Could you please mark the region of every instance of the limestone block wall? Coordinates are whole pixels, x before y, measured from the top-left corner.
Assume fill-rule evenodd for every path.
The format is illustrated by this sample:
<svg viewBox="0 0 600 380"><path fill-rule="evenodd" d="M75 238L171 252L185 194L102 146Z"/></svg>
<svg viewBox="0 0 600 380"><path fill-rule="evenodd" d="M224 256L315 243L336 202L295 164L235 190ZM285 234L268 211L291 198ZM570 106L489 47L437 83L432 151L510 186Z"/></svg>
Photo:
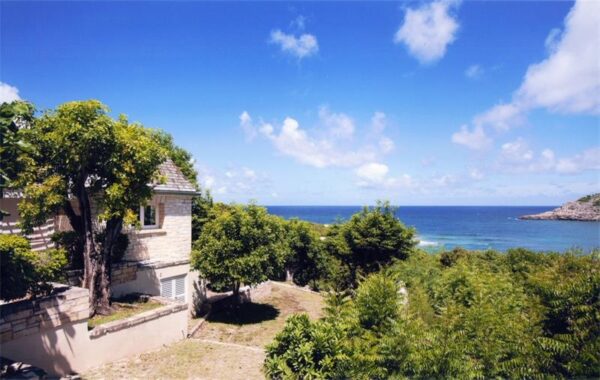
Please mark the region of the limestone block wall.
<svg viewBox="0 0 600 380"><path fill-rule="evenodd" d="M0 344L1 355L11 360L26 362L43 369L52 377L84 372L89 369L106 363L142 353L187 337L188 305L184 303L157 298L164 306L118 321L110 322L88 331L88 318L89 294L87 290L75 287L59 286L52 295L36 300L26 300L0 305L0 325L2 340Z"/></svg>
<svg viewBox="0 0 600 380"><path fill-rule="evenodd" d="M4 344L12 340L31 335L42 333L47 330L51 330L64 324L89 319L89 293L87 289L62 286L58 286L52 295L34 300L26 300L0 305L0 343Z"/></svg>
<svg viewBox="0 0 600 380"><path fill-rule="evenodd" d="M192 218L191 214L192 198L187 195L165 194L155 194L152 200L153 203L158 205L159 215L159 228L137 230L129 229L130 244L124 258L126 260L154 260L169 261L189 259L191 250L191 232Z"/></svg>

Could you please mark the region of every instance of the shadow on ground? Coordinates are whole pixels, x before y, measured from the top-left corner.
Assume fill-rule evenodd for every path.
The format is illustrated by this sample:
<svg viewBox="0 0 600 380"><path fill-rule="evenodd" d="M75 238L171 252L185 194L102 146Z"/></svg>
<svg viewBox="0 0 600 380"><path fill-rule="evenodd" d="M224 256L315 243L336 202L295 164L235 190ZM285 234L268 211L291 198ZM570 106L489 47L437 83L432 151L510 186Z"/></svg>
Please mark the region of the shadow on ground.
<svg viewBox="0 0 600 380"><path fill-rule="evenodd" d="M276 319L280 312L277 308L269 304L261 303L243 303L245 304L234 305L230 304L222 305L212 312L207 320L210 322L216 322L228 324L241 325L254 324Z"/></svg>

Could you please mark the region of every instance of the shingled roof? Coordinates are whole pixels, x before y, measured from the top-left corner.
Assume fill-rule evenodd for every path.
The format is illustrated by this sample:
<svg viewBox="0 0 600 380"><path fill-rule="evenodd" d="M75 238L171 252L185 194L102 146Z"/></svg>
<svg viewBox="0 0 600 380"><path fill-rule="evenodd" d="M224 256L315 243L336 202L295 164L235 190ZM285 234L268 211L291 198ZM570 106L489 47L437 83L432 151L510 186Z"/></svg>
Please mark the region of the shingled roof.
<svg viewBox="0 0 600 380"><path fill-rule="evenodd" d="M154 191L158 192L177 193L188 193L193 194L197 192L193 185L188 181L172 160L168 159L160 165L159 170L161 175L165 177L165 183L155 185Z"/></svg>

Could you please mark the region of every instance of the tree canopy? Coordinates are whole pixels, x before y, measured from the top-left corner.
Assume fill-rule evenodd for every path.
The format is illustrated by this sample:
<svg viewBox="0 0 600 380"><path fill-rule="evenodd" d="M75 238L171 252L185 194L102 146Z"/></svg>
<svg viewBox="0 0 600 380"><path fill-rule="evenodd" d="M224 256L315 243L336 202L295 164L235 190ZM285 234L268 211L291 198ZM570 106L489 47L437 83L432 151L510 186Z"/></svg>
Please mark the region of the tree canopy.
<svg viewBox="0 0 600 380"><path fill-rule="evenodd" d="M159 180L158 167L166 159L166 151L158 144L153 132L138 124L130 124L124 115L115 120L110 117L107 106L95 100L65 103L35 119L29 128L22 130L23 138L29 146L28 151L21 155L23 166L15 183L23 189L24 197L19 207L25 232L42 223L49 217L60 211L65 213L80 240L84 255L84 286L90 289L91 307L92 314L97 311L106 312L109 307L110 287L110 263L113 249L124 223L136 223L135 210L152 196L151 184ZM102 241L97 241L99 224L94 223L96 217L105 222Z"/></svg>
<svg viewBox="0 0 600 380"><path fill-rule="evenodd" d="M247 206L236 205L228 206L217 206L213 208L211 220L206 223L199 238L194 244L194 250L192 254L192 264L194 268L200 271L200 275L208 280L212 286L219 288L229 288L237 295L242 284L253 285L267 280L282 269L286 251L283 226L279 218L268 214L265 208L251 204Z"/></svg>

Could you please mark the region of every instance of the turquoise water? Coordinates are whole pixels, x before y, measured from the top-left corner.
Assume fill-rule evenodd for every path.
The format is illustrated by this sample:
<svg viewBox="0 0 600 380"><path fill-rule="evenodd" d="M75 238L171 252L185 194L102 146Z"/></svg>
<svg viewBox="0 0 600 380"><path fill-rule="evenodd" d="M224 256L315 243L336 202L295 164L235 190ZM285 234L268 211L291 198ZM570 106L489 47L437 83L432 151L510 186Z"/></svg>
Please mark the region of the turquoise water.
<svg viewBox="0 0 600 380"><path fill-rule="evenodd" d="M460 246L470 249L486 249L491 248L503 251L510 248L521 247L537 250L564 251L573 248L580 248L586 251L600 247L600 222L518 220L519 216L538 213L555 209L551 206L406 206L398 208L397 215L405 224L416 227L421 247L435 250L442 247L449 248ZM269 212L287 219L296 218L323 224L331 224L338 220L346 220L362 208L358 206L267 206Z"/></svg>

